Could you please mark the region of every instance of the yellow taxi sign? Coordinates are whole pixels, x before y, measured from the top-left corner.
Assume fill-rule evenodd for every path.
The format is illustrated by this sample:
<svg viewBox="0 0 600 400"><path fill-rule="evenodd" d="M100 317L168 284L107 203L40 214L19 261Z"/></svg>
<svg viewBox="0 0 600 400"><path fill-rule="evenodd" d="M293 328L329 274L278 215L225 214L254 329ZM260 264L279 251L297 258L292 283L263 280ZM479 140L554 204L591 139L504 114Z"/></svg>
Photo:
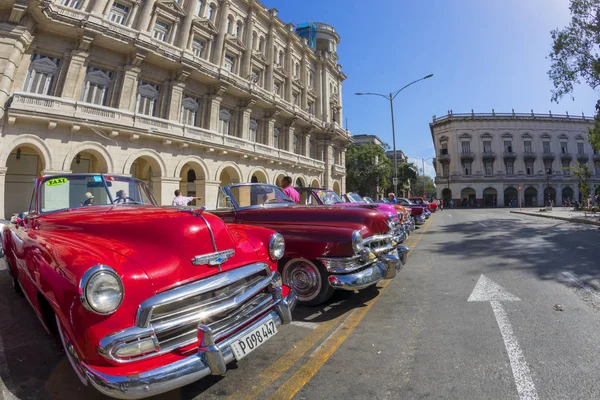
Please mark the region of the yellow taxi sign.
<svg viewBox="0 0 600 400"><path fill-rule="evenodd" d="M65 177L61 177L59 178L55 178L47 180L46 183L47 186L57 186L62 185L68 182L68 179Z"/></svg>

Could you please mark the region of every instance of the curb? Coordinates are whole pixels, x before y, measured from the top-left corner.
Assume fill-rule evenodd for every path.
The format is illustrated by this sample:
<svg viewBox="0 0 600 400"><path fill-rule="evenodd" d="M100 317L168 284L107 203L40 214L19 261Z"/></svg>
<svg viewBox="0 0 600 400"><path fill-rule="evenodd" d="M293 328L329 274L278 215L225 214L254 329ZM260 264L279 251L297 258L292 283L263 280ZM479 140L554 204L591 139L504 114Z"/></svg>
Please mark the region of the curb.
<svg viewBox="0 0 600 400"><path fill-rule="evenodd" d="M529 212L514 211L510 211L510 213L519 214L537 217L553 219L557 220L561 220L569 222L580 223L591 225L600 226L600 222L592 221L584 219L574 218L563 217L548 215L528 213Z"/></svg>

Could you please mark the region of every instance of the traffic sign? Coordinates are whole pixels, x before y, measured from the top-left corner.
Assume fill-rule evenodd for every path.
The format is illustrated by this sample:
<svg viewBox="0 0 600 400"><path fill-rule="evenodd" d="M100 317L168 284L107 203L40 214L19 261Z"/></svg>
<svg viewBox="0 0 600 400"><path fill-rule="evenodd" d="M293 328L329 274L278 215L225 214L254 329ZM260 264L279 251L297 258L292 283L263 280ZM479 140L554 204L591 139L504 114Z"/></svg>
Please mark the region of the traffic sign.
<svg viewBox="0 0 600 400"><path fill-rule="evenodd" d="M523 186L522 185L518 185L518 191L522 191L523 190Z"/></svg>
<svg viewBox="0 0 600 400"><path fill-rule="evenodd" d="M394 177L393 180L393 185L397 185L398 183L398 179Z"/></svg>

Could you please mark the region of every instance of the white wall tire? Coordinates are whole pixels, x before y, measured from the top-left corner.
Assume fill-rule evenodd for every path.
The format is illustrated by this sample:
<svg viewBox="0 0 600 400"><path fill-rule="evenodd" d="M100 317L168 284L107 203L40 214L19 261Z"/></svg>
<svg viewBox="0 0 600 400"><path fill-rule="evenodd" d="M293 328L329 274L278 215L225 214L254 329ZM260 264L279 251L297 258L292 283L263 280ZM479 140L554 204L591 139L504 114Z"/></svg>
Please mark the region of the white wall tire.
<svg viewBox="0 0 600 400"><path fill-rule="evenodd" d="M293 289L296 295L299 304L307 306L315 306L321 304L329 299L333 293L334 289L329 285L327 269L320 263L300 258L290 260L285 263L281 271L284 284Z"/></svg>

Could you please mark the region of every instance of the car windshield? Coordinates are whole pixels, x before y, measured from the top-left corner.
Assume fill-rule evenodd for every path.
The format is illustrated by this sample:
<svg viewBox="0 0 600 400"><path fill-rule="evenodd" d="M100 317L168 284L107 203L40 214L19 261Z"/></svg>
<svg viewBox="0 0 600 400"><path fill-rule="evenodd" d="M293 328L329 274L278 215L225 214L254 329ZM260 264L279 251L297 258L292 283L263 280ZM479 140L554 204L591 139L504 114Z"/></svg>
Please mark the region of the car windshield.
<svg viewBox="0 0 600 400"><path fill-rule="evenodd" d="M317 192L316 190L317 197L320 199L322 203L326 205L330 205L338 203L343 203L342 199L334 192L332 191L318 190Z"/></svg>
<svg viewBox="0 0 600 400"><path fill-rule="evenodd" d="M360 195L356 193L351 192L346 194L350 202L364 202L366 201L362 199Z"/></svg>
<svg viewBox="0 0 600 400"><path fill-rule="evenodd" d="M399 198L398 201L401 205L413 206L418 205L404 198Z"/></svg>
<svg viewBox="0 0 600 400"><path fill-rule="evenodd" d="M363 198L365 202L370 203L375 203L375 202L372 198L368 197L365 197Z"/></svg>
<svg viewBox="0 0 600 400"><path fill-rule="evenodd" d="M218 203L217 208L221 209L226 208L230 208L233 206L229 202L229 198L234 201L236 206L240 208L270 204L293 204L295 203L276 186L265 184L251 184L249 185L234 185L225 187L219 194Z"/></svg>
<svg viewBox="0 0 600 400"><path fill-rule="evenodd" d="M66 209L94 206L109 205L157 205L149 189L143 182L133 178L98 174L99 175L58 175L44 178L40 186L40 211L43 213Z"/></svg>

